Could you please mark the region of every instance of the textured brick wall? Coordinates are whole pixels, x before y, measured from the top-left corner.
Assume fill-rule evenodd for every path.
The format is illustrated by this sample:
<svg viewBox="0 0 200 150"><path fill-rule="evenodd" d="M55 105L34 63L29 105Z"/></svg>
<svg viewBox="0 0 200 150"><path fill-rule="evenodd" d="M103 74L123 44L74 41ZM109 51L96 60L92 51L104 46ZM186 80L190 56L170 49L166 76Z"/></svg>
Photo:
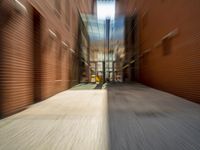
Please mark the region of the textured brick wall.
<svg viewBox="0 0 200 150"><path fill-rule="evenodd" d="M139 9L141 30L140 29L141 53L146 49L150 49L150 52L145 55L142 58L140 62L140 71L141 81L151 86L186 98L192 100L196 102L200 102L200 43L200 22L199 17L200 11L199 7L200 5L200 1L196 0L187 1L187 0L170 1L168 0L159 0L155 1L151 0L152 1L138 1L138 5ZM178 34L171 38L164 41L160 46L156 43L166 35L177 28L178 30Z"/></svg>
<svg viewBox="0 0 200 150"><path fill-rule="evenodd" d="M139 22L140 34L139 36L140 40L140 55L144 55L140 59L140 81L148 85L158 89L163 90L188 99L196 102L200 102L200 27L199 29L200 23L199 17L200 11L199 7L200 5L200 0L178 0L174 1L168 0L139 0L133 1L127 0L125 7L124 13L127 14L136 9L136 13L139 18ZM160 43L160 40L168 34L175 30L175 29L179 30L177 34L169 38L167 38ZM134 3L134 5L129 5L129 3Z"/></svg>
<svg viewBox="0 0 200 150"><path fill-rule="evenodd" d="M78 31L78 12L77 7L84 12L91 12L92 4L88 5L84 4L81 5L78 3L83 1L63 0L58 1L54 0L19 0L27 9L27 13L21 14L16 11L14 6L12 0L5 0L0 2L0 79L0 98L1 102L0 105L1 117L10 115L16 112L24 109L29 105L49 97L61 91L65 90L78 83L78 51L77 47ZM56 37L51 36L49 29L50 30L55 33ZM64 46L62 42L66 43L68 47Z"/></svg>
<svg viewBox="0 0 200 150"><path fill-rule="evenodd" d="M0 5L1 22L0 33L1 38L0 45L0 58L1 56L0 63L0 90L1 96L0 94L1 105L0 103L1 109L1 115L5 115L24 109L28 105L33 103L33 85L32 80L33 76L33 67L32 54L33 56L31 37L32 39L32 34L30 29L32 22L30 15L23 16L16 12L15 11L11 2L12 1L3 1ZM31 8L28 5L25 6L29 9Z"/></svg>
<svg viewBox="0 0 200 150"><path fill-rule="evenodd" d="M116 16L127 15L125 16L129 15L133 14L133 13L135 9L135 5L137 0L117 0L116 3Z"/></svg>

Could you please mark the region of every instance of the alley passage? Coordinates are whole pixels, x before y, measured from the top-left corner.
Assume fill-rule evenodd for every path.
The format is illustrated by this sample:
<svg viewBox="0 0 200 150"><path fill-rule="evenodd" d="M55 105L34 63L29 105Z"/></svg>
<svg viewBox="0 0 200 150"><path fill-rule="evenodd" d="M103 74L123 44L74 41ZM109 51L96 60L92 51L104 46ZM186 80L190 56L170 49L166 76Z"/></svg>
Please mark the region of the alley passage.
<svg viewBox="0 0 200 150"><path fill-rule="evenodd" d="M140 84L118 84L104 85L100 88L94 85L83 84L66 91L60 93L46 100L31 106L26 110L17 114L0 121L0 149L5 150L56 150L131 150L200 150L200 105L190 102L176 96L150 88Z"/></svg>

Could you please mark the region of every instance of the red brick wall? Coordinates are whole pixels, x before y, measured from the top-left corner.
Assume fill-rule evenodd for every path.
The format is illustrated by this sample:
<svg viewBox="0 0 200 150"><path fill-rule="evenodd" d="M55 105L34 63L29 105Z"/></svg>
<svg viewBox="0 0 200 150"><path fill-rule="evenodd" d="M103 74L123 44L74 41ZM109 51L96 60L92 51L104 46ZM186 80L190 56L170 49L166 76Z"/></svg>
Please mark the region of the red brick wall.
<svg viewBox="0 0 200 150"><path fill-rule="evenodd" d="M151 86L186 98L192 100L196 102L200 102L200 43L200 22L199 17L200 11L199 7L200 5L200 1L196 0L189 1L185 0L172 1L166 0L162 0L156 1L153 0L149 1L138 1L141 28L140 33L141 49L141 53L146 49L152 50L140 60L140 71L141 81ZM161 38L173 30L178 28L178 34L171 38L167 42L169 43L163 43L157 47L156 44ZM146 11L146 16L145 21L142 17Z"/></svg>
<svg viewBox="0 0 200 150"><path fill-rule="evenodd" d="M12 1L3 1L0 7L0 14L4 14L0 17L5 19L1 19L0 36L1 41L0 42L0 58L1 56L0 63L0 85L1 115L5 115L24 109L28 105L33 103L33 85L32 81L33 67L32 54L33 56L31 37L32 39L32 34L30 28L32 21L29 15L24 16L16 13L11 2ZM29 9L31 8L28 5L25 6Z"/></svg>
<svg viewBox="0 0 200 150"><path fill-rule="evenodd" d="M133 14L133 13L135 9L135 5L137 0L117 0L116 3L116 11L115 9L116 13L116 16L127 15L125 16L129 15Z"/></svg>
<svg viewBox="0 0 200 150"><path fill-rule="evenodd" d="M199 8L200 4L200 0L178 0L174 1L168 0L137 0L131 2L135 5L127 5L126 9L126 13L131 10L133 11L136 7L136 13L139 18L139 22L140 34L139 36L140 40L140 54L143 55L140 59L140 81L148 85L158 89L166 91L185 98L196 102L200 102L200 27L200 22L199 18L200 10ZM166 40L160 44L158 44L161 39L166 35L178 28L178 34ZM144 54L145 50L150 50L149 52ZM127 0L127 4L131 0Z"/></svg>
<svg viewBox="0 0 200 150"><path fill-rule="evenodd" d="M0 3L0 47L0 98L1 102L0 107L1 117L10 115L25 108L29 105L47 98L61 91L65 90L78 83L78 51L77 47L78 31L78 11L76 6L78 5L79 1L67 0L60 0L56 5L55 0L19 0L27 9L27 13L23 14L16 12L12 0L5 0ZM92 7L86 5L79 6L79 9L90 12ZM54 39L50 33L49 30L53 31L57 35ZM41 19L35 19L35 24L33 16L34 12L38 13L35 17ZM61 42L65 42L69 47L64 46ZM66 2L70 4L70 7L65 6ZM72 49L76 52L74 53L69 49ZM58 11L55 10L60 7Z"/></svg>

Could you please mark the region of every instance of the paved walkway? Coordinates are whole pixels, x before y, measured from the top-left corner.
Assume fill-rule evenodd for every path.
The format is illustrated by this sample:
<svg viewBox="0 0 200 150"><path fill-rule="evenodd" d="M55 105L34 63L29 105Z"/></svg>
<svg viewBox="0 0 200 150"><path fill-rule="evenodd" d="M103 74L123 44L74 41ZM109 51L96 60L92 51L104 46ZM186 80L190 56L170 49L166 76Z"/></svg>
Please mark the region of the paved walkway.
<svg viewBox="0 0 200 150"><path fill-rule="evenodd" d="M200 105L190 102L178 97L138 84L112 84L107 89L91 88L79 88L89 85L80 85L56 95L43 102L32 105L29 109L7 118L0 121L0 149L7 150L80 150L200 150Z"/></svg>

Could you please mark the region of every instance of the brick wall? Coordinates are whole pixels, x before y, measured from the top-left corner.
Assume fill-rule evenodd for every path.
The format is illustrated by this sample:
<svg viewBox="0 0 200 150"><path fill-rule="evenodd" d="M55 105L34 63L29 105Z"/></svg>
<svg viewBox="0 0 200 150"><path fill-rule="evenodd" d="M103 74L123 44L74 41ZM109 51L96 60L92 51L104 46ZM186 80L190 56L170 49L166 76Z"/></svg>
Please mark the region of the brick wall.
<svg viewBox="0 0 200 150"><path fill-rule="evenodd" d="M2 16L1 15L0 40L1 38L0 45L1 46L0 53L0 90L1 96L0 94L1 105L0 103L1 109L1 116L9 114L13 112L16 112L24 108L28 105L33 103L33 84L32 80L33 76L32 77L33 71L33 64L32 57L33 53L32 48L32 34L30 29L32 22L31 17L28 15L25 16L21 15L15 11L11 2L12 1L4 1L0 4L1 9L0 9ZM30 7L25 4L28 10Z"/></svg>
<svg viewBox="0 0 200 150"><path fill-rule="evenodd" d="M140 81L148 85L158 89L166 91L185 98L196 102L200 102L200 27L199 29L200 23L199 17L200 11L199 7L200 5L200 1L196 0L178 0L174 1L168 0L137 0L135 1L127 0L127 3L125 13L126 14L136 9L136 14L139 19L138 23L139 23L140 32L139 36L140 44ZM129 5L129 3L134 3L134 5ZM168 36L171 34L173 36Z"/></svg>
<svg viewBox="0 0 200 150"><path fill-rule="evenodd" d="M66 0L20 0L21 3L26 7L27 11L26 13L22 13L18 12L12 0L5 0L0 2L0 79L0 98L1 102L0 107L1 117L7 116L22 110L26 108L29 105L47 98L61 91L65 90L78 83L78 51L77 47L78 31L78 24L79 18L78 13L78 9L85 12L92 12L92 2L89 6L85 4L81 1ZM82 6L78 3L82 2Z"/></svg>

